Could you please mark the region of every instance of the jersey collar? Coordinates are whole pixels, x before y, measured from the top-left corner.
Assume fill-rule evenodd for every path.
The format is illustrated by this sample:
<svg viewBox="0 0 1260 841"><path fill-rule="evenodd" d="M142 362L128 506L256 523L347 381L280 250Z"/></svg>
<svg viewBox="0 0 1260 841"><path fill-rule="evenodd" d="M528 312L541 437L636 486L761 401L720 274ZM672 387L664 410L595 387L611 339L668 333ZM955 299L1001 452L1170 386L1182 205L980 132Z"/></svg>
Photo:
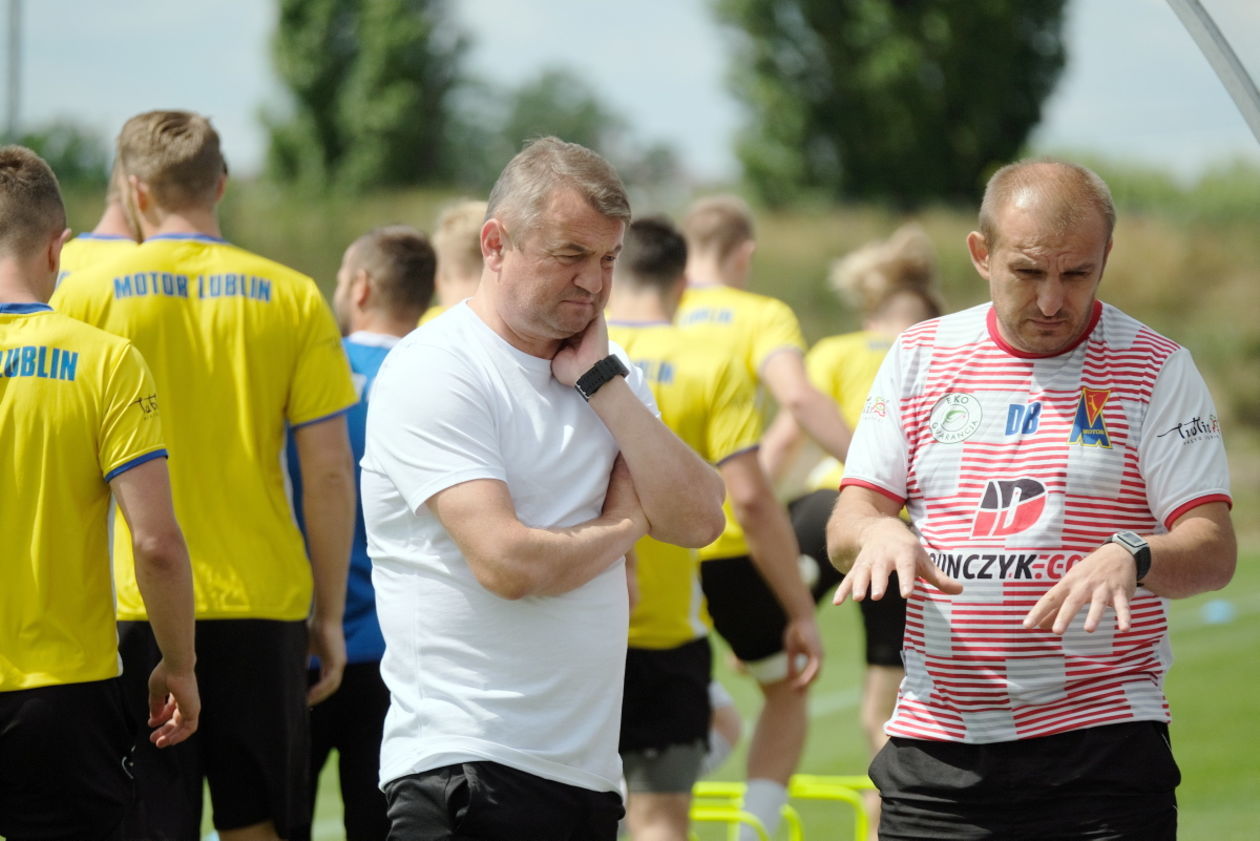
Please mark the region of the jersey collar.
<svg viewBox="0 0 1260 841"><path fill-rule="evenodd" d="M33 302L24 302L22 303L0 303L0 314L29 314L43 312L52 311L52 307L45 303Z"/></svg>
<svg viewBox="0 0 1260 841"><path fill-rule="evenodd" d="M189 241L194 241L219 244L227 244L227 240L222 238L200 233L166 233L155 235L146 239L146 242L162 240Z"/></svg>
<svg viewBox="0 0 1260 841"><path fill-rule="evenodd" d="M1089 322L1078 338L1070 345L1053 353L1033 353L1021 350L1008 343L1000 334L995 308L990 306L986 318L987 329L990 337L995 344L1005 352L1015 357L1025 359L1033 359L1048 358L1063 355L1071 352L1088 338L1096 326L1101 316L1103 306L1101 301L1095 300Z"/></svg>

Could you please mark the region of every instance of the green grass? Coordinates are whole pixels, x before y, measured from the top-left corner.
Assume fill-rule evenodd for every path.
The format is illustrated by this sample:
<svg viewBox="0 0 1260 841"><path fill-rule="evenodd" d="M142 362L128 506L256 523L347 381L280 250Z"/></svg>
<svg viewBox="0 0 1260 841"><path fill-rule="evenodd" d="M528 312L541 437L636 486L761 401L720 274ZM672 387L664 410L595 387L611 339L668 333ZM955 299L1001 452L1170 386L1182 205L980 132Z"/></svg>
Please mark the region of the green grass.
<svg viewBox="0 0 1260 841"><path fill-rule="evenodd" d="M1166 686L1173 712L1172 739L1184 779L1180 791L1180 837L1189 841L1253 841L1260 832L1260 636L1260 555L1251 544L1243 553L1235 579L1225 591L1172 602L1170 623L1175 661ZM865 772L866 755L856 718L857 689L861 678L861 630L855 607L824 608L819 617L827 649L827 663L811 695L812 726L800 772L819 774L849 774ZM807 839L850 840L851 818L842 806L805 803L799 805ZM314 841L333 841L342 837L335 771L330 762L322 778ZM749 726L757 708L757 690L750 680L731 671L723 648L715 658L718 674L734 697ZM745 752L740 747L713 778L733 781L741 778ZM1229 622L1212 622L1211 602L1227 602L1234 614ZM725 837L721 826L704 825L697 830L702 841L716 841Z"/></svg>

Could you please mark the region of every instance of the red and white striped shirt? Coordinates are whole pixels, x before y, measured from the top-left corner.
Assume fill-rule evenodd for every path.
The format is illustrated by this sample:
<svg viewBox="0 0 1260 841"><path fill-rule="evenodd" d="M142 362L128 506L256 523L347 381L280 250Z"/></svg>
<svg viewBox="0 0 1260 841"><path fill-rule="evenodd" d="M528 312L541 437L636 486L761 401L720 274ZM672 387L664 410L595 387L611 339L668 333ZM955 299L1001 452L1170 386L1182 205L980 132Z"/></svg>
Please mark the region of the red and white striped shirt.
<svg viewBox="0 0 1260 841"><path fill-rule="evenodd" d="M1189 352L1111 306L1097 302L1087 333L1076 345L1054 356L1027 355L1000 339L991 303L918 325L903 333L880 369L856 432L842 484L869 487L905 503L923 545L936 565L964 584L964 593L950 597L918 579L909 603L904 648L906 675L887 733L903 737L980 743L1015 740L1124 721L1169 719L1161 681L1170 661L1164 600L1139 587L1132 604L1132 630L1121 634L1106 619L1093 634L1083 631L1083 611L1063 636L1021 627L1028 610L1070 567L1122 529L1157 535L1189 509L1214 500L1230 502L1226 461L1216 410Z"/></svg>

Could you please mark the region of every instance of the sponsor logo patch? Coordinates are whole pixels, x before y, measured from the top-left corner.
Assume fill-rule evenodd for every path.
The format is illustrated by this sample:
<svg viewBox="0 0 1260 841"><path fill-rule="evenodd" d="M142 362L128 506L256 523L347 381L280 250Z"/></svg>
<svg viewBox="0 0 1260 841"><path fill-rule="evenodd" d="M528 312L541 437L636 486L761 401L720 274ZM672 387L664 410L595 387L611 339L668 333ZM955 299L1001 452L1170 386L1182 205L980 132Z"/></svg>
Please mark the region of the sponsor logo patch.
<svg viewBox="0 0 1260 841"><path fill-rule="evenodd" d="M1068 443L1084 446L1112 448L1103 411L1111 393L1111 389L1091 389L1083 386Z"/></svg>
<svg viewBox="0 0 1260 841"><path fill-rule="evenodd" d="M1040 518L1046 507L1047 495L1045 486L1037 480L1023 478L1014 480L988 480L972 526L971 537L1000 537L1018 534L1033 526Z"/></svg>
<svg viewBox="0 0 1260 841"><path fill-rule="evenodd" d="M1005 430L1005 436L1022 435L1030 435L1038 431L1042 404L1039 400L1026 405L1009 403Z"/></svg>
<svg viewBox="0 0 1260 841"><path fill-rule="evenodd" d="M1156 438L1162 438L1174 434L1178 436L1184 445L1220 438L1221 426L1217 416L1213 414L1205 418L1198 416L1179 423L1164 432L1157 434Z"/></svg>
<svg viewBox="0 0 1260 841"><path fill-rule="evenodd" d="M947 393L936 402L930 414L929 428L934 439L945 444L959 443L972 437L979 428L982 418L982 410L980 402L972 395L964 393Z"/></svg>
<svg viewBox="0 0 1260 841"><path fill-rule="evenodd" d="M882 419L888 416L887 402L884 397L876 395L869 395L865 402L862 415L867 416L874 416Z"/></svg>

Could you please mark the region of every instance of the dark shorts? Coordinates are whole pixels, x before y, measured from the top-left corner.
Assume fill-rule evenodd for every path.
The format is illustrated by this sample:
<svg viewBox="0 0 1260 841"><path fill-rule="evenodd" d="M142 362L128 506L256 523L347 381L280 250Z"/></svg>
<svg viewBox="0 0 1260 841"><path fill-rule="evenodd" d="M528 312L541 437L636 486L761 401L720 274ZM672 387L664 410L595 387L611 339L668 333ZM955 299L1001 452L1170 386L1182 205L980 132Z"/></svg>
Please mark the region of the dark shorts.
<svg viewBox="0 0 1260 841"><path fill-rule="evenodd" d="M621 753L660 749L706 741L710 725L711 709L708 687L712 671L712 656L708 638L701 638L671 649L658 650L630 648L627 653L619 749Z"/></svg>
<svg viewBox="0 0 1260 841"><path fill-rule="evenodd" d="M618 822L624 814L620 796L613 792L597 792L549 780L493 762L469 762L397 778L385 785L391 823L388 841L616 841Z"/></svg>
<svg viewBox="0 0 1260 841"><path fill-rule="evenodd" d="M880 791L883 805L879 830L880 841L972 841L1008 839L1027 841L1175 841L1177 822L1175 791L1181 776L1173 758L1165 724L1138 722L1080 730L1037 739L981 745L892 738L871 763L870 776Z"/></svg>
<svg viewBox="0 0 1260 841"><path fill-rule="evenodd" d="M700 565L702 587L714 627L739 659L751 664L783 653L783 636L786 626L786 614L749 556L705 560Z"/></svg>
<svg viewBox="0 0 1260 841"><path fill-rule="evenodd" d="M826 526L839 492L832 490L819 490L790 502L788 509L802 554L812 558L818 570L818 578L810 588L816 602L832 596L843 577L829 561L826 545ZM866 599L858 603L865 631L865 660L868 665L899 667L903 665L901 653L905 628L906 601L900 594L895 573L885 596L879 600Z"/></svg>
<svg viewBox="0 0 1260 841"><path fill-rule="evenodd" d="M128 706L139 721L136 756L137 806L126 821L124 837L152 841L181 841L199 838L204 780L209 784L215 829L235 829L271 820L282 838L308 823L309 726L307 702L307 631L305 622L242 619L236 620L201 620L196 623L197 675L203 708L198 732L184 743L158 751L147 739L147 678L159 654L147 622L119 622L120 641Z"/></svg>
<svg viewBox="0 0 1260 841"><path fill-rule="evenodd" d="M87 839L114 839L133 798L133 784L128 766L134 732L131 719L125 713L121 683L116 679L51 686L0 693L0 835L13 841L36 839L83 841Z"/></svg>
<svg viewBox="0 0 1260 841"><path fill-rule="evenodd" d="M381 677L379 661L347 664L339 690L310 710L311 742L309 789L313 808L320 774L332 751L336 751L346 841L381 841L389 831L385 797L378 787L380 751L384 718L390 703L389 692ZM308 826L292 833L289 841L308 841L312 827ZM318 671L311 671L308 677L311 683L318 679Z"/></svg>

